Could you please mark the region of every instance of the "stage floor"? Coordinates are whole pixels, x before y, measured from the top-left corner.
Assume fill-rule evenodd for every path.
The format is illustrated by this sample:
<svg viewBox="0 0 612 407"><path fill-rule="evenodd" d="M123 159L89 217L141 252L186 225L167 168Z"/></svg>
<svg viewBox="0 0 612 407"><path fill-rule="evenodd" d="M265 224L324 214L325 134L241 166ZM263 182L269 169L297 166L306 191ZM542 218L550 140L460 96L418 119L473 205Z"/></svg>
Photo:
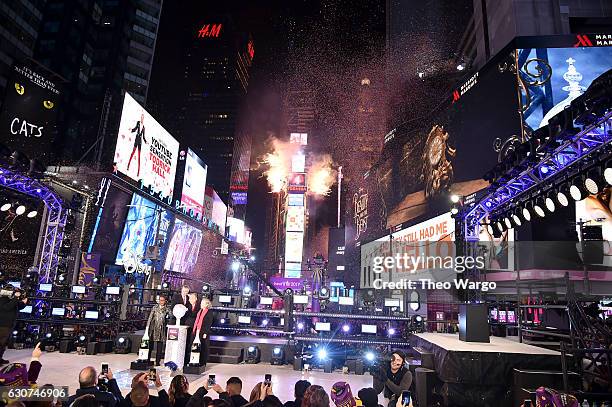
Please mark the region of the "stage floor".
<svg viewBox="0 0 612 407"><path fill-rule="evenodd" d="M507 353L560 356L559 352L540 347L529 345L507 338L492 336L490 338L491 343L479 343L459 341L459 334L431 333L420 333L415 335L423 339L448 351L465 352L484 352Z"/></svg>
<svg viewBox="0 0 612 407"><path fill-rule="evenodd" d="M269 364L260 363L252 365L210 364L206 373L200 376L194 375L186 375L190 383L190 390L192 394L206 381L208 373L215 373L217 382L223 385L230 376L239 376L243 382L243 388L242 395L248 399L251 390L255 384L263 380L265 374L270 373L273 378L273 392L284 402L294 399L293 394L295 382L302 379L308 380L313 384L321 385L329 393L333 384L338 381L345 381L349 383L355 396L360 388L372 386L372 377L368 374L363 375L343 374L341 372L325 373L321 370L306 372L294 371L291 365L279 366L273 366ZM129 370L130 363L137 358L137 354L117 354L81 355L54 352L41 355L42 369L37 384L69 385L71 395L78 386L78 374L82 368L89 365L99 369L102 363L108 363L113 372L124 395L129 392L132 377L139 372ZM16 350L8 349L5 354L5 358L13 362L29 362L32 349ZM164 387L168 388L171 378L165 368L157 368ZM379 401L382 405L386 405L383 397L379 394Z"/></svg>

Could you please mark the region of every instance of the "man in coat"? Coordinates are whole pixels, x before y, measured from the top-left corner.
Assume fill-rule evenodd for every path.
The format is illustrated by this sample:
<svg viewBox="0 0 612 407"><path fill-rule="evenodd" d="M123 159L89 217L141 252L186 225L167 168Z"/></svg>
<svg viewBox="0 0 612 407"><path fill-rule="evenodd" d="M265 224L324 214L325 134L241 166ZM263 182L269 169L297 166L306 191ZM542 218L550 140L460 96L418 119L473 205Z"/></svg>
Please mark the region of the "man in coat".
<svg viewBox="0 0 612 407"><path fill-rule="evenodd" d="M163 342L165 339L165 329L168 321L171 315L171 310L167 303L167 299L165 295L160 295L158 298L158 303L151 309L147 324L147 330L149 338L149 350L155 349L155 366L159 366L162 356L162 350Z"/></svg>

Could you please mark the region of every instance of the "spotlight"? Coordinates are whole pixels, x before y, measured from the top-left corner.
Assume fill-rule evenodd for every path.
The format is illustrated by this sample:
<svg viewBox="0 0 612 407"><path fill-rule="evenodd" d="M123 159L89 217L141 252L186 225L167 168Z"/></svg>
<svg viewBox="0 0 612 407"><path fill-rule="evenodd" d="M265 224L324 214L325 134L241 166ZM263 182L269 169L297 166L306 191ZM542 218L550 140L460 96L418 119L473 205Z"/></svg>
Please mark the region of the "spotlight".
<svg viewBox="0 0 612 407"><path fill-rule="evenodd" d="M588 194L588 192L582 184L580 178L577 178L572 181L572 184L569 189L570 195L575 201L580 201L586 198Z"/></svg>
<svg viewBox="0 0 612 407"><path fill-rule="evenodd" d="M164 289L168 289L169 285L168 282L163 282L161 286L163 290Z"/></svg>
<svg viewBox="0 0 612 407"><path fill-rule="evenodd" d="M226 323L226 319L224 318L222 318L219 320L220 324L224 324Z"/></svg>
<svg viewBox="0 0 612 407"><path fill-rule="evenodd" d="M204 283L201 289L201 291L203 294L211 291L211 287L210 284Z"/></svg>
<svg viewBox="0 0 612 407"><path fill-rule="evenodd" d="M262 322L262 326L265 327L268 325L269 321L268 319L264 319Z"/></svg>
<svg viewBox="0 0 612 407"><path fill-rule="evenodd" d="M250 256L249 260L251 261L255 261L256 259L256 257L254 256Z"/></svg>
<svg viewBox="0 0 612 407"><path fill-rule="evenodd" d="M415 321L419 323L423 321L423 317L420 315L416 315L415 317Z"/></svg>
<svg viewBox="0 0 612 407"><path fill-rule="evenodd" d="M303 330L304 328L304 324L303 322L299 322L297 325L297 329L299 330Z"/></svg>
<svg viewBox="0 0 612 407"><path fill-rule="evenodd" d="M545 208L551 213L553 213L555 211L556 207L553 199L552 198L552 192L548 194L545 199Z"/></svg>
<svg viewBox="0 0 612 407"><path fill-rule="evenodd" d="M389 328L388 331L387 330L389 336L391 336L395 335L396 331L395 328Z"/></svg>
<svg viewBox="0 0 612 407"><path fill-rule="evenodd" d="M285 355L283 347L279 347L278 346L273 348L271 359L270 361L271 365L284 365L285 363Z"/></svg>
<svg viewBox="0 0 612 407"><path fill-rule="evenodd" d="M606 162L606 167L603 173L605 181L609 184L612 185L612 160L607 163Z"/></svg>
<svg viewBox="0 0 612 407"><path fill-rule="evenodd" d="M0 207L0 211L4 212L8 211L11 207L12 205L10 203L6 203L4 204Z"/></svg>
<svg viewBox="0 0 612 407"><path fill-rule="evenodd" d="M465 70L466 66L466 63L464 62L459 63L456 67L456 68L458 71L462 71Z"/></svg>
<svg viewBox="0 0 612 407"><path fill-rule="evenodd" d="M457 207L452 207L450 211L452 215L454 215L458 214L459 211Z"/></svg>
<svg viewBox="0 0 612 407"><path fill-rule="evenodd" d="M29 218L33 218L37 216L37 211L35 210L33 210L31 211L27 214L28 219Z"/></svg>
<svg viewBox="0 0 612 407"><path fill-rule="evenodd" d="M505 216L503 220L505 225L507 229L511 229L512 227L512 223L508 215L506 216Z"/></svg>
<svg viewBox="0 0 612 407"><path fill-rule="evenodd" d="M13 336L17 336L18 335L18 331L16 330L15 329L12 333Z"/></svg>
<svg viewBox="0 0 612 407"><path fill-rule="evenodd" d="M129 338L130 337L125 334L120 334L115 341L115 353L118 354L126 354L130 352L131 348L131 342Z"/></svg>
<svg viewBox="0 0 612 407"><path fill-rule="evenodd" d="M591 169L587 174L584 180L584 184L588 192L592 194L596 194L600 192L603 188L605 184L604 183L604 178L601 173L600 169Z"/></svg>
<svg viewBox="0 0 612 407"><path fill-rule="evenodd" d="M324 348L322 348L317 351L317 356L319 360L323 361L327 359L328 355L328 353L326 349Z"/></svg>
<svg viewBox="0 0 612 407"><path fill-rule="evenodd" d="M522 222L520 216L519 218L519 213L521 213L517 210L516 212L511 215L512 222L514 226L518 227L522 225Z"/></svg>
<svg viewBox="0 0 612 407"><path fill-rule="evenodd" d="M502 233L507 229L503 221L500 220L496 222L496 226L499 232Z"/></svg>
<svg viewBox="0 0 612 407"><path fill-rule="evenodd" d="M533 207L534 208L534 212L540 217L542 217L542 218L546 216L543 203L541 198L538 198L535 203Z"/></svg>
<svg viewBox="0 0 612 407"><path fill-rule="evenodd" d="M251 291L252 292L250 287L249 286L245 286L243 290L243 294L246 296L247 296L251 295Z"/></svg>
<svg viewBox="0 0 612 407"><path fill-rule="evenodd" d="M255 364L259 363L261 359L261 355L259 347L255 346L249 346L246 350L246 352L245 363L250 364Z"/></svg>
<svg viewBox="0 0 612 407"><path fill-rule="evenodd" d="M557 194L557 200L561 205L565 207L569 205L569 200L570 194L568 185L564 185L558 189Z"/></svg>
<svg viewBox="0 0 612 407"><path fill-rule="evenodd" d="M531 221L531 212L529 208L529 204L526 203L523 207L521 212L522 212L523 219L528 222Z"/></svg>
<svg viewBox="0 0 612 407"><path fill-rule="evenodd" d="M375 360L375 356L373 352L367 351L364 356L367 362L373 362Z"/></svg>
<svg viewBox="0 0 612 407"><path fill-rule="evenodd" d="M232 267L232 271L236 272L239 271L240 267L240 262L236 261L235 260L232 264L231 269Z"/></svg>
<svg viewBox="0 0 612 407"><path fill-rule="evenodd" d="M346 324L345 323L342 327L342 331L345 333L348 333L350 330L350 325Z"/></svg>
<svg viewBox="0 0 612 407"><path fill-rule="evenodd" d="M16 214L19 215L19 216L24 214L26 210L26 207L23 205L19 205L16 210Z"/></svg>
<svg viewBox="0 0 612 407"><path fill-rule="evenodd" d="M328 289L325 287L324 287L320 289L320 293L322 296L326 296L328 293Z"/></svg>
<svg viewBox="0 0 612 407"><path fill-rule="evenodd" d="M453 203L458 203L460 199L459 195L453 194L452 196L451 194L450 201Z"/></svg>

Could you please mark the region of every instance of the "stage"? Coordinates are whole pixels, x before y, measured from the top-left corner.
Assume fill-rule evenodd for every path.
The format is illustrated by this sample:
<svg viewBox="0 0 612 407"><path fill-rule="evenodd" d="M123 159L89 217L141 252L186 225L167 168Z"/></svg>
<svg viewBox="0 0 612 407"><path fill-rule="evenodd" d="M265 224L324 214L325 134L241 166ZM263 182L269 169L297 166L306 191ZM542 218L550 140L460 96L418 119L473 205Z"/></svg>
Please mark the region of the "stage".
<svg viewBox="0 0 612 407"><path fill-rule="evenodd" d="M439 392L455 405L510 406L514 404L515 369L533 372L538 371L545 375L561 371L561 356L559 352L522 343L512 339L492 336L489 343L462 342L457 334L431 333L423 333L412 335L411 344L417 352L433 354L433 367L440 382Z"/></svg>

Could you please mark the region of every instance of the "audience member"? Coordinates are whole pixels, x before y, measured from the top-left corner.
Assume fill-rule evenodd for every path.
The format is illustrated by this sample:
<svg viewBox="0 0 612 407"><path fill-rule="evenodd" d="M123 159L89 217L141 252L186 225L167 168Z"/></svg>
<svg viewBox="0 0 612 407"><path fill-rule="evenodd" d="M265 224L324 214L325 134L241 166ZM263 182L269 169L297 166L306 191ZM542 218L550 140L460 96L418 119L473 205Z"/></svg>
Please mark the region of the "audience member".
<svg viewBox="0 0 612 407"><path fill-rule="evenodd" d="M168 393L169 397L169 402L172 407L186 407L191 395L188 391L189 387L189 383L187 379L184 375L176 375L172 380L169 389Z"/></svg>
<svg viewBox="0 0 612 407"><path fill-rule="evenodd" d="M40 360L40 356L42 355L42 351L40 348L41 343L38 343L32 352L29 368L27 368L25 363L10 363L0 369L0 386L15 387L25 387L36 383L42 367Z"/></svg>
<svg viewBox="0 0 612 407"><path fill-rule="evenodd" d="M236 377L230 377L226 383L226 389L224 390L219 384L215 384L212 388L214 390L218 393L220 399L225 399L234 407L241 407L247 404L249 402L241 395L242 387L242 382L240 378Z"/></svg>
<svg viewBox="0 0 612 407"><path fill-rule="evenodd" d="M98 387L98 375L96 369L90 366L88 366L81 370L79 374L79 388L74 395L70 396L68 400L64 405L69 407L78 397L88 394L93 395L96 401L107 407L113 407L119 404L124 399L110 368L108 369L108 373L105 375L107 391L103 390Z"/></svg>
<svg viewBox="0 0 612 407"><path fill-rule="evenodd" d="M92 394L85 394L81 396L76 398L70 406L71 407L101 407L105 405L100 401L96 400L96 397Z"/></svg>
<svg viewBox="0 0 612 407"><path fill-rule="evenodd" d="M159 396L153 396L149 394L148 381L148 374L143 372L135 376L132 382L132 387L130 393L126 396L122 407L170 407L169 398L168 393L163 388L158 374L155 377L155 386Z"/></svg>
<svg viewBox="0 0 612 407"><path fill-rule="evenodd" d="M295 400L291 401L287 401L284 405L286 407L301 407L301 405L305 392L311 384L308 380L300 380L295 383L294 390L294 394Z"/></svg>
<svg viewBox="0 0 612 407"><path fill-rule="evenodd" d="M258 382L253 388L250 394L249 402L244 406L249 406L249 407L255 403L257 401L261 399L261 397L263 382Z"/></svg>
<svg viewBox="0 0 612 407"><path fill-rule="evenodd" d="M394 351L390 363L373 372L374 378L373 387L378 394L384 391L384 397L389 400L388 407L395 405L396 400L400 398L402 391L409 390L412 382L412 375L406 366L404 354L400 351Z"/></svg>
<svg viewBox="0 0 612 407"><path fill-rule="evenodd" d="M351 407L360 406L361 402L355 399L353 395L349 384L343 381L337 382L332 386L331 393L331 398L334 403L337 407Z"/></svg>
<svg viewBox="0 0 612 407"><path fill-rule="evenodd" d="M358 393L358 398L361 400L363 407L382 407L378 402L378 395L373 388L362 388Z"/></svg>
<svg viewBox="0 0 612 407"><path fill-rule="evenodd" d="M330 400L328 395L322 387L318 385L310 385L304 394L302 402L302 407L329 407Z"/></svg>

